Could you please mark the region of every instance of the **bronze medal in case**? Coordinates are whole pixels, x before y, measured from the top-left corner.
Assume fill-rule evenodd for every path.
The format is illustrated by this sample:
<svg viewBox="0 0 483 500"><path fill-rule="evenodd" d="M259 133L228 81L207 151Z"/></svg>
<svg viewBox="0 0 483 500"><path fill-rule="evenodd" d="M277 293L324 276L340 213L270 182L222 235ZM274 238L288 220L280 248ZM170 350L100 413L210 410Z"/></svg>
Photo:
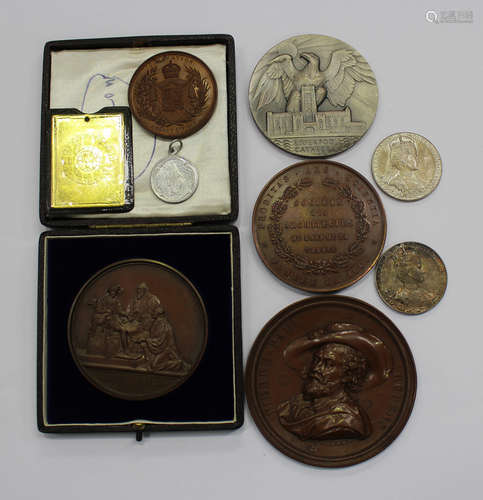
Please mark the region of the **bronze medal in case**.
<svg viewBox="0 0 483 500"><path fill-rule="evenodd" d="M253 213L252 228L256 248L265 265L280 279L289 285L311 292L331 292L349 286L364 276L374 265L382 252L386 235L386 221L384 209L376 191L362 175L345 165L331 161L313 160L294 164L273 177L263 189L257 200Z"/></svg>
<svg viewBox="0 0 483 500"><path fill-rule="evenodd" d="M81 373L98 389L114 397L130 400L144 400L159 397L173 390L186 381L195 370L204 352L207 340L207 315L201 297L191 282L182 274L168 265L150 260L134 259L115 263L100 271L88 280L77 295L71 308L68 324L69 346L74 360Z"/></svg>
<svg viewBox="0 0 483 500"><path fill-rule="evenodd" d="M128 93L129 105L135 117L142 126L156 135L168 139L180 139L191 135L203 127L211 117L215 109L217 98L217 88L216 81L211 71L203 61L194 55L178 51L168 51L153 56L140 65L131 79Z"/></svg>
<svg viewBox="0 0 483 500"><path fill-rule="evenodd" d="M340 467L356 464L372 457L389 445L403 429L411 413L416 393L416 371L410 348L396 326L379 311L367 303L349 297L333 296L309 298L295 303L280 312L265 325L251 349L246 368L246 389L249 408L257 426L270 443L283 453L301 462L320 467Z"/></svg>
<svg viewBox="0 0 483 500"><path fill-rule="evenodd" d="M129 104L135 117L143 127L156 135L166 139L175 139L169 146L169 156L157 162L151 173L151 186L155 195L165 203L180 203L194 195L198 186L198 173L196 168L189 160L178 155L184 145L180 139L190 136L199 130L209 121L216 107L217 95L216 81L211 71L205 63L197 57L187 53L176 51L168 51L151 57L138 67L131 79L128 92Z"/></svg>

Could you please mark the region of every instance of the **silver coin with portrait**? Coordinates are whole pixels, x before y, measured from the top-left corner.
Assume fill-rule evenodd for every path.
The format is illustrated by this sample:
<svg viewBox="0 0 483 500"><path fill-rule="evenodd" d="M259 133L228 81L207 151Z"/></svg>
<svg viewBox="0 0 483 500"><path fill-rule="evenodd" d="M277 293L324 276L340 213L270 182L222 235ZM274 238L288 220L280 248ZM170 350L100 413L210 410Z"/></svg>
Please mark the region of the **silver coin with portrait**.
<svg viewBox="0 0 483 500"><path fill-rule="evenodd" d="M442 174L442 163L439 153L434 145L424 137L418 134L410 132L403 132L390 135L380 142L374 152L372 160L372 173L377 184L385 193L394 198L405 201L413 201L421 199L433 192L438 185Z"/></svg>
<svg viewBox="0 0 483 500"><path fill-rule="evenodd" d="M275 145L288 152L305 157L327 157L344 151L356 143L366 132L374 120L378 101L378 90L374 74L364 57L351 46L340 40L325 35L300 35L288 39L276 45L263 56L256 66L251 79L249 89L250 108L254 119L261 132Z"/></svg>

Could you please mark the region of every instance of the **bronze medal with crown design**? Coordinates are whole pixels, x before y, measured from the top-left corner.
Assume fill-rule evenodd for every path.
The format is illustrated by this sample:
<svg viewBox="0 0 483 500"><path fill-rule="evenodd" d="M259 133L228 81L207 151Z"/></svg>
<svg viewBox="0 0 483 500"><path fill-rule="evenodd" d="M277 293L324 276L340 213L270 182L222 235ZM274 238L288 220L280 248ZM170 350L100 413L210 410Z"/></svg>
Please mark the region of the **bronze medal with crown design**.
<svg viewBox="0 0 483 500"><path fill-rule="evenodd" d="M416 394L416 370L410 349L403 336L394 324L378 310L363 301L343 296L312 297L295 303L278 313L265 325L255 341L248 358L246 370L246 389L249 408L256 425L267 440L285 455L308 464L321 467L339 467L353 465L373 457L389 445L402 431L411 413Z"/></svg>
<svg viewBox="0 0 483 500"><path fill-rule="evenodd" d="M211 71L205 63L197 57L190 54L178 51L168 51L153 56L140 65L131 79L128 93L129 105L137 121L146 129L158 136L168 139L180 139L191 135L199 130L208 122L214 111L217 99L217 87L215 79Z"/></svg>

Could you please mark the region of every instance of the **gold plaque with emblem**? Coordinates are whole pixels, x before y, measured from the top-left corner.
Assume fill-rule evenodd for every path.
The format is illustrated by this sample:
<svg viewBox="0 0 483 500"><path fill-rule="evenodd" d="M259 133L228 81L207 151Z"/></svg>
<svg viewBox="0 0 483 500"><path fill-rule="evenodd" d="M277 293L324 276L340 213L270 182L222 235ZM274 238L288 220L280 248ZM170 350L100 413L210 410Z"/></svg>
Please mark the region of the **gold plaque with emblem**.
<svg viewBox="0 0 483 500"><path fill-rule="evenodd" d="M126 202L126 187L129 182L127 154L125 140L126 121L124 113L78 114L51 114L51 207L60 209L125 207Z"/></svg>

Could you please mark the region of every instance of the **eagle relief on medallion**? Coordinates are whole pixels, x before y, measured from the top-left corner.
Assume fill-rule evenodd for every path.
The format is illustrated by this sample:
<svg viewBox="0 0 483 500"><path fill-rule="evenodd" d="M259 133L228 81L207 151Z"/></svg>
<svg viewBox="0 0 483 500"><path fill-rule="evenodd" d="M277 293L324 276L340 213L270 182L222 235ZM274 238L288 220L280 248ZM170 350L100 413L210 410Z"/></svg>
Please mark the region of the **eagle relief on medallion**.
<svg viewBox="0 0 483 500"><path fill-rule="evenodd" d="M257 64L251 80L249 93L251 110L256 123L270 141L285 150L303 156L327 156L346 150L362 137L373 121L377 107L378 93L375 77L367 61L353 48L341 41L330 37L318 35L304 35L291 38L272 48Z"/></svg>

